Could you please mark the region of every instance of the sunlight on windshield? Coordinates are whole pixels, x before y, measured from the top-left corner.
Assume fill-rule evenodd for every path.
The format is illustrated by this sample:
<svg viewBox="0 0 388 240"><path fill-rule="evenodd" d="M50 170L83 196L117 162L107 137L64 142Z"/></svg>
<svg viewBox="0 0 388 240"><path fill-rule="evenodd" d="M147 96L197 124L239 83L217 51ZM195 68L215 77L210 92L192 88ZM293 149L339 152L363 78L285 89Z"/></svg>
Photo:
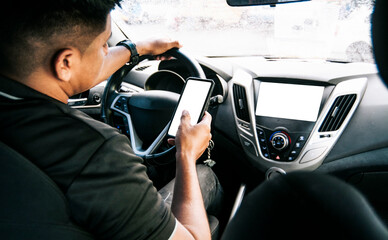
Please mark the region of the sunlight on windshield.
<svg viewBox="0 0 388 240"><path fill-rule="evenodd" d="M266 6L244 7L231 7L226 4L226 0L198 0L194 1L184 0L123 0L121 9L117 8L112 14L114 19L130 38L134 40L152 36L167 36L180 40L186 49L198 55L211 56L262 56L276 58L324 59L355 62L373 62L370 34L370 16L373 9L372 0L318 0L289 4L282 4L275 7Z"/></svg>

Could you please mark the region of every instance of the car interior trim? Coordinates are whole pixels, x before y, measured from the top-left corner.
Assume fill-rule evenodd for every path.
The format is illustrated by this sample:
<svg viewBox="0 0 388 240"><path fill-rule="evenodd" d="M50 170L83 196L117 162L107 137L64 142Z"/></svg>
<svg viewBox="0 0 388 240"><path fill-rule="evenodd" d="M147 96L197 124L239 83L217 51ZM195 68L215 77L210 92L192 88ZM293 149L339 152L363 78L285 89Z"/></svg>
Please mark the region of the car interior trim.
<svg viewBox="0 0 388 240"><path fill-rule="evenodd" d="M231 213L229 220L229 223L235 215L241 204L245 195L246 189L246 184L243 183L241 184L236 197Z"/></svg>
<svg viewBox="0 0 388 240"><path fill-rule="evenodd" d="M23 100L23 98L21 98L14 96L8 94L0 91L0 96L2 96L9 99L14 100Z"/></svg>

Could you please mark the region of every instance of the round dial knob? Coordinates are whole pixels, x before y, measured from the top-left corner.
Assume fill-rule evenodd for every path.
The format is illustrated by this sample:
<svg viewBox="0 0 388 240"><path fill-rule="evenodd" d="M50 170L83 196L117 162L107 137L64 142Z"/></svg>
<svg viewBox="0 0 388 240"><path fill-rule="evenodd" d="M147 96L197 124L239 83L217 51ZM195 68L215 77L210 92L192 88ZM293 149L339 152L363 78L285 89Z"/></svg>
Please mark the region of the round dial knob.
<svg viewBox="0 0 388 240"><path fill-rule="evenodd" d="M281 150L285 149L289 144L289 140L287 135L281 132L277 132L279 133L276 133L272 136L271 143L274 148L280 151Z"/></svg>

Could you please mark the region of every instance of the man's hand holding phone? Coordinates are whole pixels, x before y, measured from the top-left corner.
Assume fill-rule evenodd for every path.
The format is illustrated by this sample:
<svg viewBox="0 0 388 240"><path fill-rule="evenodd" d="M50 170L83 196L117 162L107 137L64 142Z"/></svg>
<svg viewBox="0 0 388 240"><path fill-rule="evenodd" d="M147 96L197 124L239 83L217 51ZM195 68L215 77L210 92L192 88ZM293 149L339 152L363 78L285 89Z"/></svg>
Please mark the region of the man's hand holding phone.
<svg viewBox="0 0 388 240"><path fill-rule="evenodd" d="M177 155L181 159L186 159L195 164L195 162L203 153L206 149L208 145L211 138L210 128L212 119L211 115L206 111L202 119L198 124L194 125L190 123L191 119L190 115L188 111L184 110L182 113L181 120L175 139L171 138L168 139L168 142L173 145L174 144L176 145Z"/></svg>

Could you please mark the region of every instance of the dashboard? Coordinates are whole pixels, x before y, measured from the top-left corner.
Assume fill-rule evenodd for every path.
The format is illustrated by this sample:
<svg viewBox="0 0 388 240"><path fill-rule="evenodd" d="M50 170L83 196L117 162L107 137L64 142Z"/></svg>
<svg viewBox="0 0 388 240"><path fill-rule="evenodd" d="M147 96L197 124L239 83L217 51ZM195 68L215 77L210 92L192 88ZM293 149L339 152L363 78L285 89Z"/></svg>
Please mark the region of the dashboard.
<svg viewBox="0 0 388 240"><path fill-rule="evenodd" d="M329 162L364 152L372 151L388 145L388 137L380 133L388 130L388 126L384 123L388 116L388 102L382 99L388 99L388 91L381 82L374 64L358 63L340 63L321 61L287 60L270 60L259 57L239 58L197 58L207 77L215 82L213 97L218 97L218 105L209 110L213 116L213 129L239 149L237 154L255 168L266 173L268 178L273 172L282 173L301 170L314 170ZM124 78L123 90L133 93L152 90L163 90L179 93L188 75L178 62L171 61L146 61L141 63ZM92 88L91 92L96 96L96 91ZM82 109L90 106L77 106Z"/></svg>
<svg viewBox="0 0 388 240"><path fill-rule="evenodd" d="M226 135L236 138L244 153L244 157L255 167L269 176L274 172L284 173L293 171L323 169L327 171L337 171L324 166L335 166L326 163L340 162L346 158L350 161L341 168L351 168L353 163L365 166L372 164L381 165L381 161L372 153L377 149L386 148L388 141L387 135L381 133L388 131L388 126L383 122L388 118L387 109L388 91L382 83L376 68L373 64L350 63L337 63L318 61L298 61L292 60L270 61L261 59L249 58L247 59L231 59L235 65L233 75L228 83L229 101L232 111L224 109L218 111L218 119L223 119L214 125L222 125ZM361 153L369 153L368 158L369 163L364 160L357 163L349 160ZM233 124L224 122L230 118L234 119Z"/></svg>

